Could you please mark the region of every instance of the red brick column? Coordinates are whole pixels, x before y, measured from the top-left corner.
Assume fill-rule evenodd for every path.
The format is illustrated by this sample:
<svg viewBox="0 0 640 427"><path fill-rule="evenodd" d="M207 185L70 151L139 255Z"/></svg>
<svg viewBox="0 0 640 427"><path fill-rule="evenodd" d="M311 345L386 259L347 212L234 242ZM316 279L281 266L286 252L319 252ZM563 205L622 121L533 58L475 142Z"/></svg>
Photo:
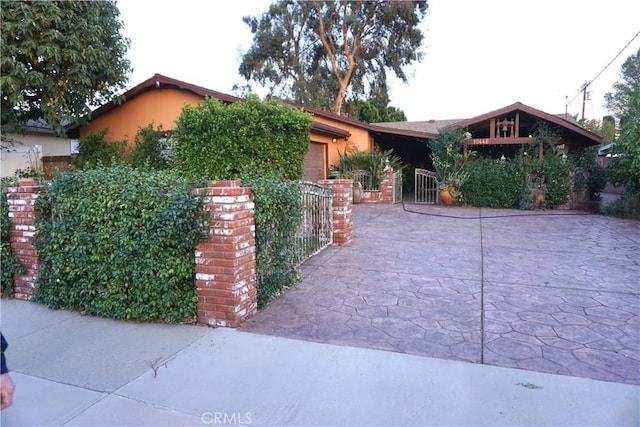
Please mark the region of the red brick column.
<svg viewBox="0 0 640 427"><path fill-rule="evenodd" d="M383 171L382 181L381 179L379 188L381 192L381 203L386 204L393 204L393 180L394 170L390 167Z"/></svg>
<svg viewBox="0 0 640 427"><path fill-rule="evenodd" d="M331 180L320 180L318 184L328 186L332 189L333 213L333 244L340 246L349 245L353 239L353 214L352 210L353 202L353 181L349 179L335 179Z"/></svg>
<svg viewBox="0 0 640 427"><path fill-rule="evenodd" d="M240 181L209 182L207 188L193 190L194 194L204 197L205 224L208 235L206 240L196 246L195 254L196 262L196 286L198 290L197 319L198 323L216 326L237 327L257 311L257 292L255 238L254 205L251 189L240 186Z"/></svg>
<svg viewBox="0 0 640 427"><path fill-rule="evenodd" d="M15 257L24 270L23 274L14 276L15 299L30 300L34 293L35 282L40 268L40 264L37 252L32 242L36 233L35 222L35 204L42 186L34 180L20 180L18 187L9 187L2 190L6 193L8 204L11 239L11 244Z"/></svg>

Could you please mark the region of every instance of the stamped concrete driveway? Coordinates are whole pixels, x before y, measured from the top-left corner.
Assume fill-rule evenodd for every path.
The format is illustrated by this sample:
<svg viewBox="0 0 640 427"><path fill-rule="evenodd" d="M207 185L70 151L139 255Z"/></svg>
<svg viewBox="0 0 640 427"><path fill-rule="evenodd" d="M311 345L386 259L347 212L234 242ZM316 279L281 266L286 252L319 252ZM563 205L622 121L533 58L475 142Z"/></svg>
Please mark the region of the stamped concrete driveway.
<svg viewBox="0 0 640 427"><path fill-rule="evenodd" d="M535 212L409 205L380 206L354 205L355 236L351 246L329 248L302 264L303 280L265 308L240 328L245 331L344 345L363 347L633 384L640 384L640 223L597 215L564 211Z"/></svg>

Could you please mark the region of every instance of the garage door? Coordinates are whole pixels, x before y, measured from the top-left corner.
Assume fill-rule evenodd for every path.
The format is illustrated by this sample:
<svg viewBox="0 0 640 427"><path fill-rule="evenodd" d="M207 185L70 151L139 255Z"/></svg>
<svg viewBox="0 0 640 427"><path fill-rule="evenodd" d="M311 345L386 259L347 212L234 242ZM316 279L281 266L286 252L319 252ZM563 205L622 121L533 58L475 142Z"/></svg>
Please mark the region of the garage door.
<svg viewBox="0 0 640 427"><path fill-rule="evenodd" d="M308 153L307 153L304 164L303 179L306 181L317 182L317 181L325 178L325 144L312 142L311 141Z"/></svg>

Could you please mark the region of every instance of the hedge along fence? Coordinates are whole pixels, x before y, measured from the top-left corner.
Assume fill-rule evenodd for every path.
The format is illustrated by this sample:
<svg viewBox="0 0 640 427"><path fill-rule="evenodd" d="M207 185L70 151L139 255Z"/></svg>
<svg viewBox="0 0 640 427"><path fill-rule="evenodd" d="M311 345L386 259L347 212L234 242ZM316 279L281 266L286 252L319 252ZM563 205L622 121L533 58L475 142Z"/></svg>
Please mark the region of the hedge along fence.
<svg viewBox="0 0 640 427"><path fill-rule="evenodd" d="M198 218L199 198L189 194L191 184L174 173L152 172L122 166L111 168L99 168L61 175L45 188L37 202L36 226L38 233L35 243L42 265L36 281L35 300L53 308L79 310L84 313L131 320L192 321L196 313L197 293L193 279L195 272L194 248L198 241L200 226Z"/></svg>
<svg viewBox="0 0 640 427"><path fill-rule="evenodd" d="M302 220L302 198L297 181L285 181L275 176L251 178L243 183L252 188L254 194L255 210L257 270L258 274L258 306L262 307L286 289L299 281L302 276L294 264L296 231Z"/></svg>
<svg viewBox="0 0 640 427"><path fill-rule="evenodd" d="M238 326L256 311L256 253L254 207L251 188L240 187L240 181L224 181L220 182L208 182L206 187L189 191L202 200L201 216L205 232L202 240L195 246L195 276L191 276L191 283L195 282L197 290L197 319L199 323L220 326ZM45 258L37 252L33 244L36 232L35 221L35 207L41 191L46 198L49 191L34 180L23 180L19 186L2 189L7 194L11 229L11 246L18 249L16 256L25 271L16 276L16 298L28 300L39 290L33 287L40 275L41 265ZM351 205L351 192L352 182L348 180L325 180L321 183L333 189L333 206L334 245L347 245L352 241L353 227ZM181 318L175 312L170 316L165 313L167 306L151 304L159 309L161 316L156 319ZM75 270L72 264L57 269L62 278ZM99 283L96 298L110 289L103 290L104 284ZM69 294L77 291L70 286L65 286L61 289ZM67 237L68 245L78 245L82 243ZM102 272L107 266L85 265L89 269L99 268ZM60 228L57 232L74 233L73 229ZM48 223L56 220L52 210ZM185 281L185 288L192 289ZM50 282L52 292L55 284ZM139 310L145 310L141 303ZM61 199L70 205L69 200Z"/></svg>

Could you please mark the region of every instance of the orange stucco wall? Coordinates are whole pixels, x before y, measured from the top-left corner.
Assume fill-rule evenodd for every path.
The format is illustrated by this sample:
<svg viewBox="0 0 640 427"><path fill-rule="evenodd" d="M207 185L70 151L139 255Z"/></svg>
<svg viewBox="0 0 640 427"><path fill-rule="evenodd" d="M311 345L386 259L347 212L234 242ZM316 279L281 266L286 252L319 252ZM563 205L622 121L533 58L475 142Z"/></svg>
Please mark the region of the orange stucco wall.
<svg viewBox="0 0 640 427"><path fill-rule="evenodd" d="M190 93L170 88L150 89L132 99L125 102L101 116L91 120L89 124L80 128L80 137L82 138L92 133L98 132L105 128L109 128L106 138L107 141L118 141L126 139L128 144L133 144L138 128L146 126L153 121L155 127L162 125L163 130L172 130L175 126L175 121L179 116L185 103L194 105L203 103L203 98Z"/></svg>
<svg viewBox="0 0 640 427"><path fill-rule="evenodd" d="M311 136L312 141L328 143L328 160L327 169L331 164L336 165L340 165L339 152L342 153L347 149L351 149L356 148L361 151L366 151L373 147L373 141L369 134L368 130L355 126L332 120L324 117L314 116L313 118L316 122L342 129L349 131L351 134L348 141L343 138L335 138L338 140L333 144L332 137L324 134L316 133L312 131Z"/></svg>

